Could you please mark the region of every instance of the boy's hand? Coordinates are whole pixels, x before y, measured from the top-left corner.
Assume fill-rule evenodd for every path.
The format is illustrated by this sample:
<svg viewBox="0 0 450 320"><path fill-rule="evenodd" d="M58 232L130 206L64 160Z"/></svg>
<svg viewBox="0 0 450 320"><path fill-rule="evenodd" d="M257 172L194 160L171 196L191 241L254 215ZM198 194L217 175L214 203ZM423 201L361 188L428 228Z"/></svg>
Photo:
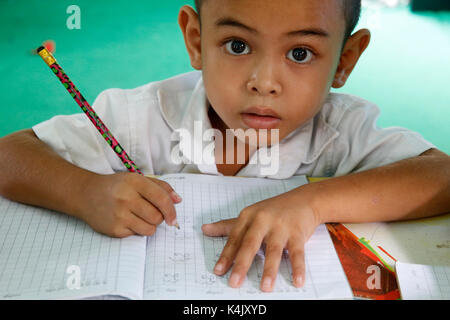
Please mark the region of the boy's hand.
<svg viewBox="0 0 450 320"><path fill-rule="evenodd" d="M87 222L95 231L114 237L125 237L131 235L152 235L156 230L156 226L165 220L168 225L176 225L176 214L174 203L179 203L181 199L168 183L154 178L149 178L136 173L125 172L111 175L94 175L89 181L85 189L85 197L86 201L80 218Z"/></svg>
<svg viewBox="0 0 450 320"><path fill-rule="evenodd" d="M226 273L234 262L229 282L230 287L240 287L262 243L266 243L264 271L261 283L261 290L267 292L272 291L275 282L284 247L288 250L293 272L293 282L296 287L303 287L305 276L304 245L319 224L319 220L315 215L306 198L301 196L299 189L259 202L242 210L238 218L220 221L202 226L203 233L209 236L220 236L229 235L228 240L213 271L218 275L222 275Z"/></svg>

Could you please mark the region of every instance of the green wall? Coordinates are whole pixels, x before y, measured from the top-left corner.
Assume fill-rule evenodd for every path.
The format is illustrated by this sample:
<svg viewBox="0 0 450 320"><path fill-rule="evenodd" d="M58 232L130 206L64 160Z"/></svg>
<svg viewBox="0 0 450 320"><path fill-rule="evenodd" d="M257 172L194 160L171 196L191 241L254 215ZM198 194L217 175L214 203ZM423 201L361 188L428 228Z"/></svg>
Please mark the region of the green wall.
<svg viewBox="0 0 450 320"><path fill-rule="evenodd" d="M194 2L181 0L149 1L98 0L94 1L0 0L0 90L1 94L0 119L0 136L25 128L59 114L68 114L80 112L79 108L39 57L29 53L47 39L52 39L57 43L55 56L88 101L92 102L100 91L111 87L130 88L192 70L177 22L178 9L184 4ZM372 32L372 42L345 87L337 92L346 92L361 96L378 104L382 111L378 124L383 127L390 126L402 126L419 132L445 152L450 153L450 92L449 87L450 65L450 13L432 13L412 14L408 7L393 9L365 9L359 27L369 27ZM70 30L66 28L67 6L77 4L81 10L81 30Z"/></svg>

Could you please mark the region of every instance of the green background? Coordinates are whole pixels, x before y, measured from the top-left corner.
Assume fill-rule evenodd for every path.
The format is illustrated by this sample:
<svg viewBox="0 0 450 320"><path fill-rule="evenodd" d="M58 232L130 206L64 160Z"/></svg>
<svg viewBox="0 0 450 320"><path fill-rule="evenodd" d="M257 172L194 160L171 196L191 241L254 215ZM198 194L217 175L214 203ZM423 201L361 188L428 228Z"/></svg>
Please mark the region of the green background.
<svg viewBox="0 0 450 320"><path fill-rule="evenodd" d="M193 1L173 0L160 1L104 0L89 1L9 0L0 0L0 90L1 94L0 117L0 137L17 130L30 127L55 115L78 113L80 109L40 58L31 54L31 50L39 46L44 40L53 39L56 43L55 57L88 101L92 102L102 90L113 87L131 88L193 70L190 65L182 36L177 23L178 10L185 3L192 5ZM450 12L414 14L408 7L374 9L364 8L359 27L369 27L372 32L372 41L344 88L336 91L355 94L376 103L382 110L378 123L380 127L401 126L417 131L443 151L450 154L450 65ZM70 4L77 4L81 10L81 30L69 30L66 26L67 15L66 10Z"/></svg>

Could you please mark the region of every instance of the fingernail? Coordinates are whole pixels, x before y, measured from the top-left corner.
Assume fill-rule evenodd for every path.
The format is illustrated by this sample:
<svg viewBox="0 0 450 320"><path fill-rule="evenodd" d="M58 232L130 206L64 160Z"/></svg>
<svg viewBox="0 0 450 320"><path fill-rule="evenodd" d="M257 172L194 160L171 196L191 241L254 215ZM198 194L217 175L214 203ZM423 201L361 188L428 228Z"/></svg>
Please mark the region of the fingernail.
<svg viewBox="0 0 450 320"><path fill-rule="evenodd" d="M174 219L173 221L172 219L171 226L175 226L179 228L178 223L176 219Z"/></svg>
<svg viewBox="0 0 450 320"><path fill-rule="evenodd" d="M240 277L237 273L233 273L230 278L229 282L230 286L235 287L237 287L239 283L240 279Z"/></svg>
<svg viewBox="0 0 450 320"><path fill-rule="evenodd" d="M270 290L271 288L272 283L272 279L269 277L265 277L262 284L262 289L265 290Z"/></svg>
<svg viewBox="0 0 450 320"><path fill-rule="evenodd" d="M296 276L294 279L294 285L298 287L302 286L302 277L300 276Z"/></svg>
<svg viewBox="0 0 450 320"><path fill-rule="evenodd" d="M173 199L177 202L183 201L182 200L182 198L174 191L172 191L171 194Z"/></svg>
<svg viewBox="0 0 450 320"><path fill-rule="evenodd" d="M214 269L215 272L218 273L222 273L224 267L222 263L217 263Z"/></svg>

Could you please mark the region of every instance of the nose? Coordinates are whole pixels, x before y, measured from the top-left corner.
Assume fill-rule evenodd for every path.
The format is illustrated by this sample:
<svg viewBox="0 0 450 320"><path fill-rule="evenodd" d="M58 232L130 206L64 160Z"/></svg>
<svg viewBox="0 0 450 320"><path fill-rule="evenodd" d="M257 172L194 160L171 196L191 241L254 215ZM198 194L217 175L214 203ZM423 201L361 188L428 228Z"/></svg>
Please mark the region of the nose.
<svg viewBox="0 0 450 320"><path fill-rule="evenodd" d="M282 88L281 84L277 79L276 71L277 67L275 62L268 59L264 59L264 61L260 61L256 66L251 74L249 81L247 83L247 90L254 94L258 94L262 96L266 96L270 95L275 96L281 94Z"/></svg>

